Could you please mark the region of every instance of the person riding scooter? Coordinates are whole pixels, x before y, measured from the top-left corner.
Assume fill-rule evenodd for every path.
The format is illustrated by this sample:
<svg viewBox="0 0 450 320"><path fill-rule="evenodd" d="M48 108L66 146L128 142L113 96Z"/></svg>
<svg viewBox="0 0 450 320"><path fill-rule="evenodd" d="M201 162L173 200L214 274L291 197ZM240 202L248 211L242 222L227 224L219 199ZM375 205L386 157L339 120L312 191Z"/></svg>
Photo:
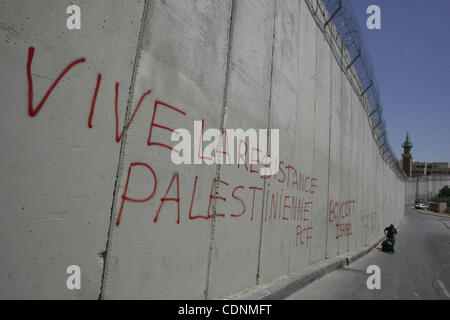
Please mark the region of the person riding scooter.
<svg viewBox="0 0 450 320"><path fill-rule="evenodd" d="M390 248L392 252L394 252L395 236L398 233L396 228L395 228L393 224L389 225L391 226L385 228L384 231L384 233L387 239L390 243L391 248Z"/></svg>

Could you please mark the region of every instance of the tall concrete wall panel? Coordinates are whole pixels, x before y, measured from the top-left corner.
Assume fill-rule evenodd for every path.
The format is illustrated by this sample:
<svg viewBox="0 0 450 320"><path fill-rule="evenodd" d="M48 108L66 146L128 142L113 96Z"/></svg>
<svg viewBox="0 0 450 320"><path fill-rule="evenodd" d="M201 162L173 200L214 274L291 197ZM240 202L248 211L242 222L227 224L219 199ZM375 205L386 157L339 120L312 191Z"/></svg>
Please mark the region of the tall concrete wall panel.
<svg viewBox="0 0 450 320"><path fill-rule="evenodd" d="M221 165L220 170L220 179L227 182L229 186L221 184L218 195L227 198L227 202L221 201L217 202L217 212L228 214L225 218L217 218L212 240L211 271L209 278L209 298L216 298L231 294L256 284L257 280L260 260L261 232L261 214L263 210L264 179L260 177L257 166L242 165L238 168L234 165ZM267 129L269 125L269 118L274 20L274 1L254 1L239 1L234 3L230 42L228 87L224 112L224 128L242 128L246 130L250 128L262 128ZM244 201L244 205L232 197L232 191L239 186L244 187L236 190L235 195ZM276 252L279 262L283 252ZM230 217L229 214L242 215L238 217Z"/></svg>
<svg viewBox="0 0 450 320"><path fill-rule="evenodd" d="M295 163L301 166L302 173L314 177L315 126L316 108L317 75L316 71L317 65L317 50L316 41L317 37L316 26L312 17L304 1L299 1L298 39L297 95L296 122L295 155ZM296 265L297 269L310 263L311 249L312 247L311 242L301 238L295 240L297 261L300 262ZM309 216L303 216L299 224L299 231L308 230L313 234L313 222L317 220L314 215L316 202L312 200L314 194L309 193L306 196L307 201L312 202ZM293 271L292 267L289 271Z"/></svg>
<svg viewBox="0 0 450 320"><path fill-rule="evenodd" d="M324 37L320 30L316 29L317 34L316 43L317 64L316 65L316 80L315 115L314 144L313 163L314 161L313 176L318 180L318 191L315 195L314 204L314 209L312 221L312 235L310 259L310 263L322 260L326 255L328 232L328 203L329 195L330 130L330 113L331 81L331 53Z"/></svg>
<svg viewBox="0 0 450 320"><path fill-rule="evenodd" d="M148 136L150 121L173 130L184 128L193 133L193 121L204 121L204 129L220 128L225 88L229 35L229 20L231 16L231 4L223 1L196 3L184 1L152 1L146 9L142 42L131 108L135 108L143 92L152 90L151 94L127 132L117 189L116 200L126 193L133 199L144 199L155 193L147 202L116 201L113 213L103 295L104 298L127 298L131 297L150 298L193 298L204 297L210 258L211 234L211 219L204 218L213 215L209 196L216 177L216 166L176 165L171 162L171 151L167 146L174 146L170 139L171 131L160 127L153 127L152 135ZM148 165L152 170L144 166L130 166L136 162L142 162ZM159 200L163 198L179 198L179 202ZM245 101L239 101L238 107L246 108ZM155 103L160 101L174 108Z"/></svg>
<svg viewBox="0 0 450 320"><path fill-rule="evenodd" d="M297 175L304 174L303 169L296 160L296 132L298 126L296 122L298 65L298 37L299 1L272 1L275 6L274 10L273 49L270 110L270 128L280 128L280 161L282 161L282 171L287 165L297 169ZM301 259L306 256L297 254L298 247L295 242L296 238L295 221L292 210L295 204L295 199L298 193L296 185L291 182L294 177L291 169L290 177L275 179L269 178L266 182L266 194L267 208L264 212L261 239L261 258L259 270L260 282L267 282L289 272L302 263ZM283 233L286 237L278 237ZM286 171L284 175L290 175Z"/></svg>
<svg viewBox="0 0 450 320"><path fill-rule="evenodd" d="M354 199L352 184L354 181L351 174L354 167L351 166L352 154L352 141L353 139L351 134L352 126L352 114L351 91L350 85L343 74L341 74L341 101L342 107L340 121L341 119L341 138L340 155L341 157L340 162L342 166L340 174L340 186L341 190L340 197L341 201L346 201ZM338 250L338 254L349 251L350 245L350 237L341 237L339 243ZM352 223L352 217L349 216L341 222L347 223Z"/></svg>
<svg viewBox="0 0 450 320"><path fill-rule="evenodd" d="M362 139L355 139L355 137L362 137L362 124L364 120L363 116L363 112L358 99L353 90L349 89L351 113L350 123L351 137L351 158L349 163L350 165L350 177L351 183L350 194L353 199L360 199L362 195L361 184L363 169L362 163L363 155L362 147L363 147ZM349 250L354 250L359 247L358 239L360 238L361 231L362 229L360 225L360 209L356 213L350 216L350 222L354 228L352 237L349 237ZM344 83L348 83L346 80Z"/></svg>
<svg viewBox="0 0 450 320"><path fill-rule="evenodd" d="M429 201L438 194L440 190L446 186L450 186L450 176L443 175L439 176L430 176L412 177L408 178L405 185L406 193L406 203L413 203L416 201Z"/></svg>
<svg viewBox="0 0 450 320"><path fill-rule="evenodd" d="M432 195L449 180L417 179L404 183L382 158L359 93L354 90L344 67L346 54L332 22L325 30L318 26L330 17L327 12L316 20L309 10L324 10L322 1L297 0L199 1L160 0L146 1L80 1L81 30L66 29L67 5L59 1L5 1L0 14L0 61L1 67L0 90L2 149L1 157L0 298L131 299L210 299L227 297L254 286L265 284L286 274L298 272L308 265L360 248L379 235L387 224L401 221L405 199L413 202L417 194ZM279 129L279 172L267 177L260 176L261 165L217 163L201 152L201 135L211 129ZM192 147L177 154L191 153L202 157L206 163L176 164L171 160L182 142ZM81 290L68 290L66 267L73 265L81 267ZM228 156L222 152L230 141L216 147L215 158ZM179 136L188 131L192 135L189 142ZM246 156L259 150L247 150ZM240 141L235 141L237 153Z"/></svg>
<svg viewBox="0 0 450 320"><path fill-rule="evenodd" d="M344 190L341 189L341 172L343 167L341 163L342 146L341 148L343 132L341 130L342 105L341 98L341 73L336 61L333 57L331 60L331 82L330 105L330 119L329 142L329 175L328 198L329 207L334 206L334 203L340 203ZM327 249L326 256L331 257L336 256L338 252L338 247L341 241L337 233L337 227L335 226L337 222L336 215L328 219L328 228L326 246Z"/></svg>
<svg viewBox="0 0 450 320"><path fill-rule="evenodd" d="M57 0L41 2L31 1L5 1L0 12L0 22L9 28L0 30L0 67L1 131L3 138L1 143L0 192L1 211L0 278L1 298L97 298L100 293L103 264L102 254L105 250L120 146L114 139L114 84L120 82L120 93L118 101L120 107L119 122L123 122L136 52L143 2L125 1L115 4L108 1L80 2L81 7L86 8L84 18L86 32L70 32L65 25L67 4ZM66 268L70 265L80 265L83 271L82 290L69 291L66 287ZM97 105L90 130L87 124L97 76L100 72L102 79L97 98ZM72 62L76 63L61 80L40 109L39 104L60 73ZM28 104L28 80L32 81L33 99L31 109ZM30 77L26 78L28 64Z"/></svg>

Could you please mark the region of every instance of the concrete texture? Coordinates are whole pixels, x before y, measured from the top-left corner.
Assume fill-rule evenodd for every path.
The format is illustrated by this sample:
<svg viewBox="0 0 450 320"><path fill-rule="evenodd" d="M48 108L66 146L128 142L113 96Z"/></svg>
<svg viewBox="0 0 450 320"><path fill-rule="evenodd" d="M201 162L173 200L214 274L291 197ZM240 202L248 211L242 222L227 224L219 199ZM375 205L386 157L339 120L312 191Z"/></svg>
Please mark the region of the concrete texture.
<svg viewBox="0 0 450 320"><path fill-rule="evenodd" d="M56 1L1 1L0 22L10 28L0 30L0 71L0 100L2 115L0 122L1 133L0 198L1 207L0 248L0 297L5 298L56 298L93 299L99 297L103 270L103 254L107 238L120 145L114 141L114 83L120 82L119 115L122 124L136 53L136 49L144 2L131 1L114 2L106 1L79 1L82 11L82 30L67 30L66 25L66 9L69 4ZM86 62L74 66L57 86L36 116L30 117L27 111L27 75L26 70L29 46L35 48L31 69L34 93L33 109L37 107L47 90L63 69L72 62L84 56ZM66 268L74 263L82 269L81 290L68 291L66 287ZM98 72L103 78L98 94L92 129L88 128L88 117Z"/></svg>
<svg viewBox="0 0 450 320"><path fill-rule="evenodd" d="M0 125L3 138L1 158L0 298L131 299L213 299L227 297L247 289L266 285L289 275L304 272L308 266L325 265L367 246L382 233L384 226L401 221L406 191L404 181L385 163L371 133L366 99L359 94L354 68L341 68L350 63L332 22L324 31L320 26L330 15L325 11L314 18L310 10L324 10L323 2L306 0L190 1L169 0L137 1L81 1L81 30L66 29L66 5L59 1L39 2L6 0L2 2L0 38L0 103L4 112ZM204 129L280 129L280 172L267 178L260 177L257 166L241 165L172 164L170 132L183 127L193 133L194 121L203 121ZM81 290L67 290L65 270L70 265L81 266ZM40 110L37 106L51 85L71 62L76 62L54 87ZM33 80L33 104L30 111L28 107L29 80ZM31 62L28 48L36 48Z"/></svg>
<svg viewBox="0 0 450 320"><path fill-rule="evenodd" d="M421 201L429 201L432 197L436 196L443 187L448 186L450 187L450 176L446 175L440 176L431 176L411 177L407 178L406 185L406 203L414 203L416 200Z"/></svg>

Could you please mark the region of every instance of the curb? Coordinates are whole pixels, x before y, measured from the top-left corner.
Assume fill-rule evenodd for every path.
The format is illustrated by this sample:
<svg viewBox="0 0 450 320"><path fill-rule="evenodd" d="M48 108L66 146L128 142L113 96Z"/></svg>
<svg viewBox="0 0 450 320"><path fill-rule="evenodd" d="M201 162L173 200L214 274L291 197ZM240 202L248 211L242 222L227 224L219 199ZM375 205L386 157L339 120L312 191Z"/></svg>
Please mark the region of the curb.
<svg viewBox="0 0 450 320"><path fill-rule="evenodd" d="M410 207L409 208L409 209L421 214L433 216L438 217L450 218L450 216L444 215L437 213L431 213L420 210L417 209L412 206Z"/></svg>
<svg viewBox="0 0 450 320"><path fill-rule="evenodd" d="M247 289L235 295L231 296L225 299L238 300L281 300L286 298L295 292L327 274L342 268L354 262L368 253L373 249L384 239L384 235L380 235L370 242L368 246L362 248L354 251L321 261L305 268L302 272L283 276L269 283Z"/></svg>

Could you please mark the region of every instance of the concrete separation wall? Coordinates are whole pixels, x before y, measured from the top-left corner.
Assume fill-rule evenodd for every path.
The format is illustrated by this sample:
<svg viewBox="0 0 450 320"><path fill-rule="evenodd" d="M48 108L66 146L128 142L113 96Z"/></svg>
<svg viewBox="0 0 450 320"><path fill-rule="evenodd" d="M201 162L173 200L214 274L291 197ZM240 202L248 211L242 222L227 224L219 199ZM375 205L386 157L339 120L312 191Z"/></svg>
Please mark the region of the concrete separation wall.
<svg viewBox="0 0 450 320"><path fill-rule="evenodd" d="M367 100L359 93L354 69L345 70L350 60L332 22L324 31L319 27L329 16L321 1L297 0L218 0L78 1L82 13L81 30L67 30L67 1L28 1L4 0L0 14L1 71L0 88L2 149L0 165L0 204L0 298L130 299L211 299L227 297L305 270L371 244L388 224L401 221L405 199L405 183L384 160L372 133ZM194 133L194 121L200 121L206 129L280 129L280 170L269 178L260 177L257 166L241 165L174 164L171 160L171 132L182 127ZM68 290L66 268L72 264L81 268L81 290ZM310 10L324 11L323 21L315 21Z"/></svg>
<svg viewBox="0 0 450 320"><path fill-rule="evenodd" d="M410 204L416 201L429 201L432 197L436 196L443 187L448 186L450 187L450 176L446 175L440 176L427 176L413 177L409 177L406 182L406 201Z"/></svg>
<svg viewBox="0 0 450 320"><path fill-rule="evenodd" d="M284 299L316 280L329 273L345 267L368 253L378 245L386 237L382 234L370 242L367 246L335 257L323 260L312 264L298 272L285 275L271 282L262 285L247 289L235 295L228 297L229 299L238 300L279 300Z"/></svg>

